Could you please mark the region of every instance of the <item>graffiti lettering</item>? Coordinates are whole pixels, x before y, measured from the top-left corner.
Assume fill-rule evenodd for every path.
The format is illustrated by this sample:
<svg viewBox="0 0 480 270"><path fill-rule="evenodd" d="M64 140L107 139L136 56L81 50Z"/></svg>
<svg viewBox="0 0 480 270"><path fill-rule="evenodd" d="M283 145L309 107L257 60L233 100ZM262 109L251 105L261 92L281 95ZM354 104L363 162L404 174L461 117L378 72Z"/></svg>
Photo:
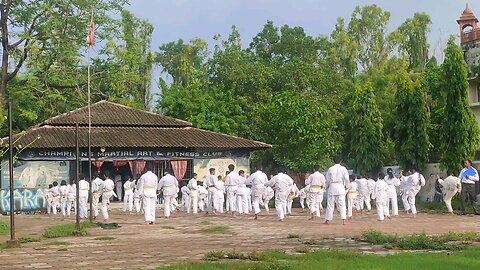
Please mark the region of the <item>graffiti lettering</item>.
<svg viewBox="0 0 480 270"><path fill-rule="evenodd" d="M15 189L14 192L14 211L37 211L42 210L46 208L46 195L44 189ZM3 213L10 211L10 191L7 189L0 189L0 212Z"/></svg>

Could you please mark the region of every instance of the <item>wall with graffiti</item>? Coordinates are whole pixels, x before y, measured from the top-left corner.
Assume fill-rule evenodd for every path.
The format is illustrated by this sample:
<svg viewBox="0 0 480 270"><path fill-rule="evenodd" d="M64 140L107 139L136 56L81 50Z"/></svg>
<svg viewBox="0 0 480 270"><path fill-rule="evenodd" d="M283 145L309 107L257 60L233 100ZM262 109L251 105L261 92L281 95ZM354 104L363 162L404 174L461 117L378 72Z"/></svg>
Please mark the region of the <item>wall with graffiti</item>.
<svg viewBox="0 0 480 270"><path fill-rule="evenodd" d="M15 204L14 209L16 211L29 212L42 211L46 210L46 194L44 189L39 189L31 188L33 189L24 188L14 189L14 200ZM0 213L5 213L10 211L10 189L0 189Z"/></svg>

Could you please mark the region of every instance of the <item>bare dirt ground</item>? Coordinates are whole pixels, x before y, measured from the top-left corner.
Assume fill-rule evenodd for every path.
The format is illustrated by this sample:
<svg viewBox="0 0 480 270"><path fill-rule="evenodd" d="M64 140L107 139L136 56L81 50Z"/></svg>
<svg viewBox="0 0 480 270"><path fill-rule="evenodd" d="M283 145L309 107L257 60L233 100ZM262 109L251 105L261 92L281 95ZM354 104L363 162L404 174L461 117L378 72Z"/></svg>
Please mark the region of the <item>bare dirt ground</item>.
<svg viewBox="0 0 480 270"><path fill-rule="evenodd" d="M402 214L390 221L378 222L374 212L361 216L357 214L345 227L337 215L329 226L322 224L323 217L315 221L307 221L308 213L296 208L293 214L282 222L277 221L273 208L268 215L264 211L258 221L250 215L233 218L227 215L212 215L176 213L170 218L163 218L163 210L157 208L157 219L155 225L144 225L142 216L125 214L119 210L120 204L113 203L110 222L118 222L122 228L111 230L90 227L88 237L67 237L52 239L44 239L40 242L22 244L21 248L0 250L0 269L40 269L44 268L57 269L148 269L167 264L186 261L199 261L208 251L240 251L244 252L274 250L293 250L306 241L315 240L327 246L342 247L356 245L349 238L360 236L362 231L372 229L388 233L407 234L426 232L428 234L441 234L451 231L480 231L478 216L452 216L444 214L433 214L419 213L415 219L410 215ZM75 222L73 217L65 219L59 216L51 217L45 215L16 215L17 238L30 236L40 238L44 230L48 226ZM228 226L225 231L212 231L212 226ZM66 245L48 245L55 241L69 242ZM94 240L102 236L114 237L114 240ZM10 235L2 235L0 241L8 240ZM0 216L0 220L8 222L8 216ZM367 248L364 244L360 249Z"/></svg>

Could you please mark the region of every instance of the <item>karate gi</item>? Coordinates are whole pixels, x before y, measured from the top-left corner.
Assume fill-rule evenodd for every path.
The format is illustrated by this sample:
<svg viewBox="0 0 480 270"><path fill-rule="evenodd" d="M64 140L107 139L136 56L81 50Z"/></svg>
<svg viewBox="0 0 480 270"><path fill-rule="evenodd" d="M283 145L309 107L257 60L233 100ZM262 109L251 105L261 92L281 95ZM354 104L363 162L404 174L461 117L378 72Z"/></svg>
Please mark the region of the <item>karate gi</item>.
<svg viewBox="0 0 480 270"><path fill-rule="evenodd" d="M376 184L376 181L374 179L370 178L367 179L369 191L370 192L369 194L371 199L370 200L370 204L371 202L372 197L373 198L372 196L375 184Z"/></svg>
<svg viewBox="0 0 480 270"><path fill-rule="evenodd" d="M268 180L268 179L267 175L260 170L257 170L257 171L250 175L246 182L252 186L251 190L252 196L252 204L253 212L256 214L260 213L260 203L263 199L264 194L265 190L265 184ZM268 204L266 208L267 210L268 208Z"/></svg>
<svg viewBox="0 0 480 270"><path fill-rule="evenodd" d="M205 211L206 204L208 203L208 193L207 189L203 186L197 186L198 192L198 207L201 212Z"/></svg>
<svg viewBox="0 0 480 270"><path fill-rule="evenodd" d="M291 190L288 196L287 195L286 208L286 213L290 215L292 214L292 207L294 198L298 197L299 190L295 183L294 183L291 188Z"/></svg>
<svg viewBox="0 0 480 270"><path fill-rule="evenodd" d="M218 177L214 175L210 174L206 178L204 182L204 186L207 190L208 202L206 211L212 213L210 212L215 212L215 205L217 202L217 197L218 195L217 190L218 183L217 185L218 179Z"/></svg>
<svg viewBox="0 0 480 270"><path fill-rule="evenodd" d="M447 207L448 211L448 212L453 213L453 209L451 203L451 201L453 197L456 193L461 191L461 180L457 177L453 176L449 176L444 180L440 179L438 180L440 184L443 188L443 199Z"/></svg>
<svg viewBox="0 0 480 270"><path fill-rule="evenodd" d="M134 207L136 214L140 213L142 204L141 197L141 195L139 191L139 182L140 180L138 179L133 182L134 188L133 197Z"/></svg>
<svg viewBox="0 0 480 270"><path fill-rule="evenodd" d="M273 190L274 189L270 187L266 187L264 193L263 191L263 196L261 201L260 201L267 212L268 214L270 211L269 207L268 209L268 204L269 204L271 199L275 196L275 194Z"/></svg>
<svg viewBox="0 0 480 270"><path fill-rule="evenodd" d="M184 212L190 213L190 191L188 187L187 186L183 186L180 190L181 190L182 196L182 198L181 211Z"/></svg>
<svg viewBox="0 0 480 270"><path fill-rule="evenodd" d="M55 216L56 215L59 201L60 199L60 191L58 186L55 186L51 188L50 191L52 195L52 202L51 206L52 208L52 212Z"/></svg>
<svg viewBox="0 0 480 270"><path fill-rule="evenodd" d="M53 193L52 195L51 189L45 189L45 192L47 200L47 214L50 214L52 211Z"/></svg>
<svg viewBox="0 0 480 270"><path fill-rule="evenodd" d="M173 176L168 173L160 179L157 188L158 190L163 189L164 207L164 216L166 217L170 217L171 211L171 202L177 192L178 184L178 180Z"/></svg>
<svg viewBox="0 0 480 270"><path fill-rule="evenodd" d="M67 199L67 203L66 208L67 216L70 216L72 207L76 210L75 211L74 214L77 211L75 201L76 203L76 184L70 184L72 185L67 185L68 189Z"/></svg>
<svg viewBox="0 0 480 270"><path fill-rule="evenodd" d="M421 186L425 185L425 180L422 175L417 172L414 173L408 177L407 182L408 187L407 196L407 200L410 207L411 212L415 215L417 213L416 208L416 204L415 200L416 196L420 190Z"/></svg>
<svg viewBox="0 0 480 270"><path fill-rule="evenodd" d="M109 178L108 178L104 180L103 184L102 203L102 214L104 218L104 221L108 220L109 217L108 208L109 203L112 196L114 196L114 187L115 185L113 181Z"/></svg>
<svg viewBox="0 0 480 270"><path fill-rule="evenodd" d="M309 188L306 189L307 195L307 204L311 214L315 213L319 218L320 214L320 209L323 199L323 195L326 184L326 180L324 175L318 171L316 171L308 177L305 181L305 185Z"/></svg>
<svg viewBox="0 0 480 270"><path fill-rule="evenodd" d="M99 212L99 201L103 191L103 183L104 181L100 178L98 177L94 179L92 183L92 206L94 217L97 217Z"/></svg>
<svg viewBox="0 0 480 270"><path fill-rule="evenodd" d="M333 220L333 216L335 205L336 204L340 212L341 219L344 220L346 219L346 207L345 202L346 188L349 184L349 175L347 169L343 166L339 164L335 164L335 165L329 168L327 172L326 179L326 185L328 194L327 207L325 215L325 220L329 221Z"/></svg>
<svg viewBox="0 0 480 270"><path fill-rule="evenodd" d="M384 179L384 180L388 185L388 190L387 194L388 194L387 206L390 210L390 202L392 206L392 215L394 216L398 216L398 204L396 188L400 185L400 181L397 177L390 178L387 174Z"/></svg>
<svg viewBox="0 0 480 270"><path fill-rule="evenodd" d="M190 192L190 198L192 209L193 214L199 213L198 212L198 199L197 180L194 178L190 179L187 186L189 188Z"/></svg>
<svg viewBox="0 0 480 270"><path fill-rule="evenodd" d="M407 179L408 181L408 176L401 176L400 179L400 193L402 201L403 206L405 211L409 211L410 210L410 206L408 202L408 195L409 187Z"/></svg>
<svg viewBox="0 0 480 270"><path fill-rule="evenodd" d="M66 216L67 200L68 200L67 195L68 197L68 186L64 185L63 185L59 187L60 198L60 202L61 212L64 218Z"/></svg>
<svg viewBox="0 0 480 270"><path fill-rule="evenodd" d="M248 212L251 212L252 210L252 193L251 188L247 186L246 188L247 200L247 206Z"/></svg>
<svg viewBox="0 0 480 270"><path fill-rule="evenodd" d="M121 175L116 175L114 181L116 193L119 201L122 201L122 188L123 184L122 183L122 179Z"/></svg>
<svg viewBox="0 0 480 270"><path fill-rule="evenodd" d="M292 186L294 182L292 178L286 174L282 173L278 173L278 174L270 179L265 185L271 187L275 189L275 206L277 214L278 219L282 222L285 217L286 201L289 194Z"/></svg>
<svg viewBox="0 0 480 270"><path fill-rule="evenodd" d="M383 179L379 179L376 183L373 189L372 195L372 199L375 199L377 211L378 220L383 221L385 217L390 217L389 212L389 208L387 207L388 195L389 186Z"/></svg>
<svg viewBox="0 0 480 270"><path fill-rule="evenodd" d="M371 205L370 200L371 200L370 195L370 187L369 189L370 184L369 184L368 180L362 177L363 178L358 178L355 180L357 184L357 191L358 189L357 195L357 199L359 210L363 210L365 205L368 211L372 210L371 209Z"/></svg>
<svg viewBox="0 0 480 270"><path fill-rule="evenodd" d="M79 214L80 218L87 218L87 213L88 213L87 209L87 205L89 193L89 189L90 185L86 180L83 179L79 181Z"/></svg>
<svg viewBox="0 0 480 270"><path fill-rule="evenodd" d="M358 186L356 182L355 181L351 181L348 186L347 197L347 218L351 218L353 214L353 207L357 205L358 205L357 200L358 195L357 192Z"/></svg>
<svg viewBox="0 0 480 270"><path fill-rule="evenodd" d="M236 209L236 202L235 204L236 196L236 192L238 188L238 180L239 176L238 173L234 172L230 172L227 176L225 184L226 186L226 192L227 196L226 203L226 211L234 212Z"/></svg>
<svg viewBox="0 0 480 270"><path fill-rule="evenodd" d="M217 181L217 194L216 199L217 197L216 205L215 209L220 213L224 213L224 207L225 195L224 197L225 189L225 184L222 182L224 181Z"/></svg>
<svg viewBox="0 0 480 270"><path fill-rule="evenodd" d="M134 183L132 180L128 180L124 183L123 187L125 192L124 193L124 199L123 212L126 212L128 208L129 213L130 212L132 212L133 208L133 198L134 194L133 191L134 187Z"/></svg>
<svg viewBox="0 0 480 270"><path fill-rule="evenodd" d="M236 195L236 209L239 214L243 214L244 213L248 214L249 212L247 195L248 197L245 181L246 183L246 178L242 176L238 176L237 181L238 188L237 188L235 193Z"/></svg>
<svg viewBox="0 0 480 270"><path fill-rule="evenodd" d="M307 197L307 192L306 194L305 188L301 188L303 189L300 189L299 194L299 201L302 209L306 208L305 207L305 201Z"/></svg>
<svg viewBox="0 0 480 270"><path fill-rule="evenodd" d="M157 195L156 195L158 176L151 171L148 171L142 175L138 181L137 179L137 185L138 191L140 195L143 200L144 216L145 222L150 223L155 223L155 208Z"/></svg>

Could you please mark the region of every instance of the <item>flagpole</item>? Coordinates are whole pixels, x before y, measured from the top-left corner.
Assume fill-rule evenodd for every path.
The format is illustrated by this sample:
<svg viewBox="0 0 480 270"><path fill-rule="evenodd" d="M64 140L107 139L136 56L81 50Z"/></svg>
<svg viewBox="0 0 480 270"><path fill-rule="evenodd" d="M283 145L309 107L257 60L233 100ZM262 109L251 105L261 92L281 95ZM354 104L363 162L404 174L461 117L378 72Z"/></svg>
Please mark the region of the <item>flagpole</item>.
<svg viewBox="0 0 480 270"><path fill-rule="evenodd" d="M92 182L93 184L91 165L92 164L91 157L91 103L90 92L91 85L90 62L90 52L93 41L92 36L91 38L92 32L91 34L92 29L90 29L89 37L90 39L88 43L87 52L87 78L88 100L88 155L88 170L90 182L89 189L89 198L90 196L89 205L90 212L89 215L89 221L93 223L93 201ZM92 27L93 21L93 10L92 12L91 19L91 23L90 27Z"/></svg>

